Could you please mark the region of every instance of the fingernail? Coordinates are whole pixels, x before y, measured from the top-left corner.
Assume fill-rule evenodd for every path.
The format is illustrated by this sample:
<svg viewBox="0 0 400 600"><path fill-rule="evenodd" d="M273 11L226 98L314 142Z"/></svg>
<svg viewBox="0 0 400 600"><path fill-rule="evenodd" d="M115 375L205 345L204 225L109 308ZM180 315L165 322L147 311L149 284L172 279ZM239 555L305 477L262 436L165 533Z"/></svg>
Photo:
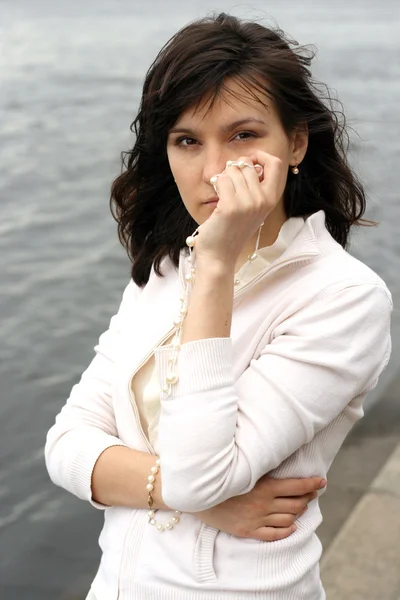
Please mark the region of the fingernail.
<svg viewBox="0 0 400 600"><path fill-rule="evenodd" d="M324 479L323 479L320 484L319 490L320 489L322 489L326 487L327 485L327 481Z"/></svg>

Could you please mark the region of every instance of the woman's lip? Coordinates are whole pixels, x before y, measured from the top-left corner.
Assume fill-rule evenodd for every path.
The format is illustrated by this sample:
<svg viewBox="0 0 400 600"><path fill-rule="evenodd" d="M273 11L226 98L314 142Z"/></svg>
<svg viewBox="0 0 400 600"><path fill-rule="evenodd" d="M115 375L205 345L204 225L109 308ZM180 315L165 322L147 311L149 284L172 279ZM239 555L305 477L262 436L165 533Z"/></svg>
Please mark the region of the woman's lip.
<svg viewBox="0 0 400 600"><path fill-rule="evenodd" d="M214 198L212 198L204 202L206 203L203 204L207 204L218 203L219 199L216 197Z"/></svg>

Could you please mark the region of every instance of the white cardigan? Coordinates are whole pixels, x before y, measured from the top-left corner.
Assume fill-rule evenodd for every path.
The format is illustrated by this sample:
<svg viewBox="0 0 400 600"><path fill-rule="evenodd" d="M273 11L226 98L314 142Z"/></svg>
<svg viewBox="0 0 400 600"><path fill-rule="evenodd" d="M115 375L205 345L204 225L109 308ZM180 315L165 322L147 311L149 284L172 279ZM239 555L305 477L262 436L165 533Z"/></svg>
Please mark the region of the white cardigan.
<svg viewBox="0 0 400 600"><path fill-rule="evenodd" d="M160 389L157 370L155 366L154 353L131 379L132 391L139 414L141 424L144 432L156 454L160 453L158 441L158 435L160 412ZM235 292L237 292L263 270L270 266L276 259L280 257L283 253L294 240L304 225L304 219L300 217L292 217L283 224L275 241L272 245L258 249L256 258L252 262L244 264L235 274ZM165 345L172 343L172 339L166 340Z"/></svg>
<svg viewBox="0 0 400 600"><path fill-rule="evenodd" d="M265 472L278 477L325 476L347 433L363 413L362 405L368 390L374 387L390 356L390 330L391 296L381 278L342 249L326 231L323 211L308 217L303 228L284 254L235 294L231 336L184 343L179 354L179 382L168 399L163 401L159 427L159 437L164 501L171 507L189 512L200 511L250 490ZM100 540L103 556L93 587L97 600L233 600L262 598L266 600L324 600L318 565L322 548L315 531L322 519L316 499L298 522L298 530L287 539L272 543L236 538L207 526L190 514L184 514L178 527L161 534L147 523L146 511L115 507L107 508ZM185 257L182 250L179 275L169 259L162 261L163 279L152 271L148 284L142 290L131 282L126 289L120 309L96 347L96 356L75 387L47 437L46 460L51 479L79 497L91 501L91 474L97 458L106 448L120 443L142 451L154 451L142 431L131 389L131 378L154 353L160 382L164 380L170 348L161 344L171 335L173 318L178 309ZM160 511L160 522L169 519Z"/></svg>

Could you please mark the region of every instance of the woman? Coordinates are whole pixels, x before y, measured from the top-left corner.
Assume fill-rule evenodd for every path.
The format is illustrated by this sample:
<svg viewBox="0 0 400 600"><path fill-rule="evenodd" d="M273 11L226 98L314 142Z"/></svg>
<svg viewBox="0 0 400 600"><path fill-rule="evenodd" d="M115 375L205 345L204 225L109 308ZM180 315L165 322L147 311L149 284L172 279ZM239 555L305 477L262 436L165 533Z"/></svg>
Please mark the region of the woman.
<svg viewBox="0 0 400 600"><path fill-rule="evenodd" d="M48 433L46 462L53 482L105 509L105 524L100 537L102 560L89 597L99 600L133 599L194 600L261 598L272 600L322 600L325 596L319 577L321 546L315 532L322 519L315 491L321 484L344 438L363 413L363 401L389 360L391 297L384 283L374 272L346 252L351 225L361 224L366 202L362 186L348 165L344 141L346 132L332 108L319 98L308 68L312 60L277 32L224 14L194 23L177 33L161 51L146 76L140 110L134 123L136 139L125 170L111 188L120 235L132 259L132 280L125 291L120 309L96 348L97 354Z"/></svg>

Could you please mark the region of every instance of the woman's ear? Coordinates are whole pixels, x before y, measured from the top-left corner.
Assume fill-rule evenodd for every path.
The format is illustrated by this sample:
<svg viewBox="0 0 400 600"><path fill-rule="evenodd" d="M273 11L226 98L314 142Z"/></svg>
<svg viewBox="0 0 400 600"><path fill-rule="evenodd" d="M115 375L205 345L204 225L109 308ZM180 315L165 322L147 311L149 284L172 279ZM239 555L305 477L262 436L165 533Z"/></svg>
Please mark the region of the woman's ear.
<svg viewBox="0 0 400 600"><path fill-rule="evenodd" d="M306 154L308 146L308 125L305 121L296 126L291 137L291 155L290 162L291 166L296 166L302 162Z"/></svg>

